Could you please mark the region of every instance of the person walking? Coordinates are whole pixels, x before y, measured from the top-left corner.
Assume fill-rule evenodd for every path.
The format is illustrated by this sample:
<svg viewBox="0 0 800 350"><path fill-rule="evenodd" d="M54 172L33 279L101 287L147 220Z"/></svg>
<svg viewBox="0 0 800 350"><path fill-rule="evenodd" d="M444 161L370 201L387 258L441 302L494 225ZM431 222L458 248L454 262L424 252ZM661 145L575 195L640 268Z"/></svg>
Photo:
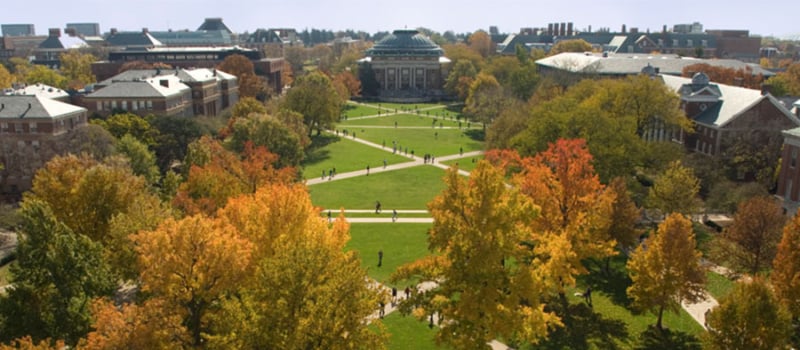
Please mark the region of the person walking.
<svg viewBox="0 0 800 350"><path fill-rule="evenodd" d="M396 221L398 218L398 214L396 209L394 209L393 212L392 218L392 222L396 222Z"/></svg>
<svg viewBox="0 0 800 350"><path fill-rule="evenodd" d="M368 164L366 167L366 175L368 176L370 171L370 167Z"/></svg>
<svg viewBox="0 0 800 350"><path fill-rule="evenodd" d="M382 250L379 250L378 255L378 267L380 267L382 266L383 252Z"/></svg>

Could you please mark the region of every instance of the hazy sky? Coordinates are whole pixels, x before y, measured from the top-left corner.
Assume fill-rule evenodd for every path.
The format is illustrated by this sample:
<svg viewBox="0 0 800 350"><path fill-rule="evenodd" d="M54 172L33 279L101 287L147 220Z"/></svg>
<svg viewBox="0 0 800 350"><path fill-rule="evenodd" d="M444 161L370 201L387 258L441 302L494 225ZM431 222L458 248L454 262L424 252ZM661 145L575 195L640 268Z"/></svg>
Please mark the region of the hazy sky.
<svg viewBox="0 0 800 350"><path fill-rule="evenodd" d="M350 29L372 32L405 28L427 27L439 32L450 30L457 32L469 32L495 25L504 33L515 33L522 27L544 27L551 22L573 22L576 29L608 27L617 32L624 23L628 28L638 27L640 31L660 31L665 23L671 29L673 24L701 22L705 29L749 29L752 34L782 36L800 33L800 1L794 0L749 1L739 0L677 0L663 1L621 0L551 0L547 1L473 0L370 0L101 0L3 0L0 9L0 23L33 23L38 34L45 35L48 28L64 28L66 23L81 22L99 22L103 33L114 27L120 30L141 30L144 26L151 30L184 29L196 30L206 17L222 17L227 26L235 32L253 31L258 28L285 27L298 29L313 28L337 30Z"/></svg>

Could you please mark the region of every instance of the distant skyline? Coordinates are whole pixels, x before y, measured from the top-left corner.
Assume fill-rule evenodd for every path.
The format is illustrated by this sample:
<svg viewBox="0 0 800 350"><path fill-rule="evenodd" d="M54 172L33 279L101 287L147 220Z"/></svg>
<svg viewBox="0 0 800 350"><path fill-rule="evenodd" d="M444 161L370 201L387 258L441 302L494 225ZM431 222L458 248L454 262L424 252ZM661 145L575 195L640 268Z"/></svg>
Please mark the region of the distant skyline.
<svg viewBox="0 0 800 350"><path fill-rule="evenodd" d="M671 30L674 24L701 22L704 29L747 29L754 35L782 37L800 34L800 25L796 18L800 12L800 3L796 0L774 0L767 3L739 0L724 1L704 0L643 1L639 0L551 0L547 1L473 0L396 0L294 0L284 1L262 0L133 0L124 1L92 0L58 1L50 0L30 1L8 0L3 3L0 19L1 24L34 24L37 35L46 35L49 28L64 28L66 23L99 22L102 33L114 28L126 31L138 31L145 27L152 31L179 30L196 30L207 17L220 17L233 32L252 32L259 28L277 28L345 30L349 29L371 33L396 29L424 27L440 32L450 30L461 33L497 26L501 33L517 33L521 27L546 27L548 23L573 22L576 30L608 28L612 31L619 31L624 23L628 29L635 27L641 32L658 32L664 24Z"/></svg>

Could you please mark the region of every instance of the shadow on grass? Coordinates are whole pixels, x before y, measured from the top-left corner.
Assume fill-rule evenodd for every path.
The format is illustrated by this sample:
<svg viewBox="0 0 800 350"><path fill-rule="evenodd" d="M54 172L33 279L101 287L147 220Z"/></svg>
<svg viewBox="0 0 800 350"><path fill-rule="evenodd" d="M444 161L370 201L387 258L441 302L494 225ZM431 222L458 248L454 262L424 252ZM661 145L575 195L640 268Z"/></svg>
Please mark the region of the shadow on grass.
<svg viewBox="0 0 800 350"><path fill-rule="evenodd" d="M650 326L647 330L640 335L640 343L635 349L640 350L699 350L702 348L700 342L695 336L679 331L672 331L668 329L659 330L654 326Z"/></svg>
<svg viewBox="0 0 800 350"><path fill-rule="evenodd" d="M610 267L608 272L600 270L591 272L590 274L579 277L587 285L591 286L594 290L606 293L614 304L629 308L631 301L628 297L626 291L632 282L625 269L627 258L623 254L619 254L611 258ZM601 262L603 265L605 262Z"/></svg>
<svg viewBox="0 0 800 350"><path fill-rule="evenodd" d="M309 165L318 163L327 159L330 158L329 151L324 148L328 145L339 141L340 137L332 135L323 134L311 137L312 141L306 152L306 156L303 162L304 165Z"/></svg>
<svg viewBox="0 0 800 350"><path fill-rule="evenodd" d="M481 129L471 129L466 131L463 133L473 140L483 142L485 138L485 131Z"/></svg>
<svg viewBox="0 0 800 350"><path fill-rule="evenodd" d="M529 347L533 349L619 349L620 345L628 336L627 327L625 323L619 320L605 318L583 303L569 305L569 316L562 319L565 327L560 327L551 332L546 341ZM559 315L563 313L556 311Z"/></svg>

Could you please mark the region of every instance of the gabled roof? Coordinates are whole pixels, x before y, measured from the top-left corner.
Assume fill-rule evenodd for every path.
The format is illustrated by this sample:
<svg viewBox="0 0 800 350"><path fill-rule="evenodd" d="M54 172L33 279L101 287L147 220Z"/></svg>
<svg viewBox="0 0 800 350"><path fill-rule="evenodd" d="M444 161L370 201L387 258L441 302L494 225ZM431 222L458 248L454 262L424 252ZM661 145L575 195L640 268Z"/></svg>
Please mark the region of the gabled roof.
<svg viewBox="0 0 800 350"><path fill-rule="evenodd" d="M150 33L154 38L163 44L169 46L187 46L185 45L198 46L231 45L233 42L231 38L230 32L223 30L200 30L196 31L155 31Z"/></svg>
<svg viewBox="0 0 800 350"><path fill-rule="evenodd" d="M769 94L763 95L760 90L751 89L722 84L714 84L720 93L719 102L714 104L693 119L702 124L719 128L723 127L751 108L764 100L768 100L780 110L788 118L792 120L795 124L800 125L800 120L785 108L779 101ZM660 77L669 88L679 94L685 86L692 85L692 79L668 75L661 74ZM706 91L704 88L699 91Z"/></svg>
<svg viewBox="0 0 800 350"><path fill-rule="evenodd" d="M38 49L60 49L65 50L72 49L85 48L89 46L84 40L78 37L66 36L49 36L43 42L39 44Z"/></svg>
<svg viewBox="0 0 800 350"><path fill-rule="evenodd" d="M106 36L105 40L110 46L129 47L151 47L164 46L161 42L152 36L149 32L140 31L138 32L114 32Z"/></svg>
<svg viewBox="0 0 800 350"><path fill-rule="evenodd" d="M20 120L36 118L53 119L74 114L88 111L84 108L43 97L32 95L12 95L10 96L0 96L0 120Z"/></svg>
<svg viewBox="0 0 800 350"><path fill-rule="evenodd" d="M187 92L191 89L187 85L181 82L179 78L173 75L153 77L143 80L121 81L115 81L103 88L86 96L88 98L164 98L182 94ZM161 84L162 80L166 81L166 87Z"/></svg>
<svg viewBox="0 0 800 350"><path fill-rule="evenodd" d="M157 79L161 77L175 77L181 82L199 82L213 80L233 80L237 79L235 76L219 70L206 68L200 68L188 69L180 68L178 69L147 69L127 70L103 81L97 83L96 86L102 90L102 87L108 86L116 82L131 81L140 81Z"/></svg>
<svg viewBox="0 0 800 350"><path fill-rule="evenodd" d="M205 20L197 30L200 31L224 31L231 35L232 31L223 23L222 18L206 18Z"/></svg>

